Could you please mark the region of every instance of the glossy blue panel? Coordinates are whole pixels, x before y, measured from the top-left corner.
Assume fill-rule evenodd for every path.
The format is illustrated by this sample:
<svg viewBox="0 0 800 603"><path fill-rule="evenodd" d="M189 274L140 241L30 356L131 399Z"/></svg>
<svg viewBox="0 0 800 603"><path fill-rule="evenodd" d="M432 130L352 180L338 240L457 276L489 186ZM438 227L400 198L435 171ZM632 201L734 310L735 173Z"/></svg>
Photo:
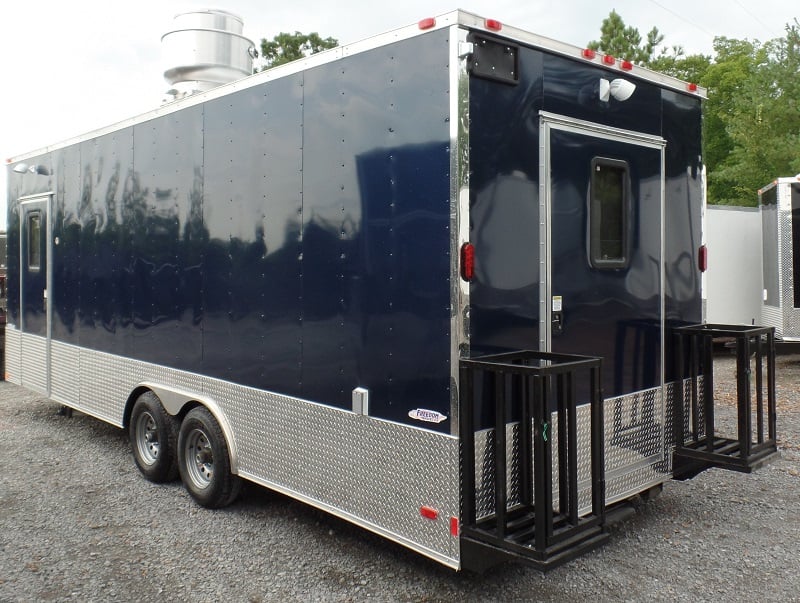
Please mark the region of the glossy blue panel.
<svg viewBox="0 0 800 603"><path fill-rule="evenodd" d="M133 180L133 130L129 128L85 142L80 145L80 170L74 170L80 178L81 197L77 200L70 194L71 186L65 186L65 197L59 201L60 234L56 249L55 312L62 320L54 320L54 335L77 330L77 343L95 349L122 354L131 354L132 334L131 304L133 293L128 274L131 261L131 250L123 226L123 216ZM72 281L69 273L78 267L77 280Z"/></svg>
<svg viewBox="0 0 800 603"><path fill-rule="evenodd" d="M664 89L662 93L663 135L667 142L665 153L665 189L666 195L665 226L665 315L668 327L700 323L702 319L701 274L698 268L697 254L701 243L701 218L703 191L701 136L701 102L699 98ZM667 337L666 342L667 379L672 380L673 338Z"/></svg>
<svg viewBox="0 0 800 603"><path fill-rule="evenodd" d="M661 134L661 117L659 109L661 101L661 89L654 84L638 80L629 74L617 70L609 71L594 65L555 55L546 55L544 62L544 90L545 98L543 107L546 111L629 130L654 134ZM607 101L600 101L599 96L600 78L610 82L618 78L624 79L636 85L635 92L624 102L611 97Z"/></svg>
<svg viewBox="0 0 800 603"><path fill-rule="evenodd" d="M354 387L370 389L370 415L412 423L407 412L421 407L450 415L450 222L451 218L448 32L438 31L239 91L53 152L55 179L54 337L63 341L348 408ZM450 431L448 421L430 427ZM19 179L14 194L27 189Z"/></svg>
<svg viewBox="0 0 800 603"><path fill-rule="evenodd" d="M661 383L660 350L661 285L660 280L661 246L661 215L660 194L661 155L660 150L563 131L551 131L550 139L552 240L551 244L552 294L563 298L563 333L552 335L552 351L557 352L602 356L603 360L603 388L606 398L657 386ZM629 262L625 268L604 269L593 267L589 261L587 230L588 219L587 200L589 196L592 161L596 156L625 162L630 177Z"/></svg>
<svg viewBox="0 0 800 603"><path fill-rule="evenodd" d="M52 334L58 340L77 345L79 341L80 323L79 317L81 270L80 256L81 234L81 225L78 215L82 194L81 145L75 145L55 152L53 161L57 175L57 185L53 202L53 238L58 240L58 245L54 245L52 264L53 270L51 300L53 311L53 321Z"/></svg>
<svg viewBox="0 0 800 603"><path fill-rule="evenodd" d="M470 81L470 167L471 179L470 238L476 249L476 277L471 286L471 350L474 355L504 350L539 349L539 335L539 112L543 102L542 53L521 47L519 54L520 84L514 86L474 77Z"/></svg>
<svg viewBox="0 0 800 603"><path fill-rule="evenodd" d="M408 410L421 407L449 414L450 217L448 49L447 32L443 31L380 48L307 72L304 85L302 321L303 353L302 392L309 399L331 400L349 409L353 387L368 387L372 414L409 423ZM448 421L438 427L449 431Z"/></svg>
<svg viewBox="0 0 800 603"><path fill-rule="evenodd" d="M297 74L206 103L204 191L200 226L192 233L192 241L202 245L204 273L203 372L237 382L299 396L302 347L300 315L301 287L301 204L303 187L302 130L303 100L302 74Z"/></svg>
<svg viewBox="0 0 800 603"><path fill-rule="evenodd" d="M515 86L472 77L470 83L471 240L476 246L476 277L471 286L471 351L475 355L493 351L539 348L539 217L539 110L634 131L663 135L667 142L665 157L666 166L665 267L667 320L692 322L700 319L700 286L695 254L700 241L700 99L662 89L628 75L521 47L519 54L520 82ZM643 241L659 239L659 207L641 199L658 195L659 153L613 143L590 144L558 134L554 140L554 217L553 252L554 294L564 294L566 326L564 336L553 338L553 350L600 355L606 358L605 390L607 396L659 383L660 344L657 324L659 313L658 271L636 266L631 270L604 273L590 270L587 258L585 201L589 162L593 156L620 157L631 163L641 207L634 207L633 242L645 263L659 264L658 251L644 251ZM638 88L628 100L601 102L598 95L600 77L611 80L619 76L634 82Z"/></svg>
<svg viewBox="0 0 800 603"><path fill-rule="evenodd" d="M130 250L122 252L120 259L126 262L122 295L126 297L132 292L133 354L139 359L196 371L202 355L199 302L201 298L200 255L198 247L191 244L192 221L197 222L203 195L203 106L194 106L136 126L133 130L134 150L134 171L126 183L122 208L123 236Z"/></svg>

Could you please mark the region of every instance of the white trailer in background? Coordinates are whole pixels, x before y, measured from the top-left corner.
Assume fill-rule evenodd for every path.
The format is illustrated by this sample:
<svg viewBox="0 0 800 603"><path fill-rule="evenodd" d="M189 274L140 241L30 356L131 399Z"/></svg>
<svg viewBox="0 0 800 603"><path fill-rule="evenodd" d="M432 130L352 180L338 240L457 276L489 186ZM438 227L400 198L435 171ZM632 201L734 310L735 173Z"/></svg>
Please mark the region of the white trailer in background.
<svg viewBox="0 0 800 603"><path fill-rule="evenodd" d="M763 273L761 325L776 327L776 337L785 341L800 341L800 280L795 280L794 273L800 271L800 251L796 251L800 245L800 174L793 177L778 178L758 191L762 230Z"/></svg>
<svg viewBox="0 0 800 603"><path fill-rule="evenodd" d="M752 325L761 323L762 292L762 260L761 219L758 208L721 205L707 205L705 220L705 237L709 256L708 269L705 275L706 321L713 324L729 324Z"/></svg>

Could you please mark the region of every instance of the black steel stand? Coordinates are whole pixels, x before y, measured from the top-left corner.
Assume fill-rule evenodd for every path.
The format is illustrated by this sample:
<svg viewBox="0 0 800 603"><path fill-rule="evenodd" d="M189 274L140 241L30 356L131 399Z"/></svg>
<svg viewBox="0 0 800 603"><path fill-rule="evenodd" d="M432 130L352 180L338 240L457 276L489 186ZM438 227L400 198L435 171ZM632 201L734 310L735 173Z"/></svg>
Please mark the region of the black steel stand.
<svg viewBox="0 0 800 603"><path fill-rule="evenodd" d="M676 328L676 365L679 377L673 402L674 430L676 437L673 461L673 474L676 479L690 478L706 468L717 467L749 473L771 459L777 452L776 429L775 362L774 328L705 324ZM732 338L735 342L737 385L737 439L722 437L716 433L714 398L713 343L714 338ZM691 394L687 402L684 388L686 380ZM755 383L752 382L752 365L755 369ZM754 432L753 414L756 420Z"/></svg>
<svg viewBox="0 0 800 603"><path fill-rule="evenodd" d="M461 538L463 567L481 570L510 557L531 563L541 570L547 570L599 545L608 538L605 528L605 497L603 403L600 381L601 360L597 358L534 352L519 352L460 361L463 510ZM476 519L475 410L478 402L492 405L494 412L493 514ZM576 373L588 373L589 399L582 401L591 404L591 511L579 515L576 382ZM509 476L506 429L512 412L519 417L518 475ZM509 479L519 480L519 503L509 507ZM552 411L557 415L557 451L553 452ZM554 498L553 475L557 470L558 492Z"/></svg>

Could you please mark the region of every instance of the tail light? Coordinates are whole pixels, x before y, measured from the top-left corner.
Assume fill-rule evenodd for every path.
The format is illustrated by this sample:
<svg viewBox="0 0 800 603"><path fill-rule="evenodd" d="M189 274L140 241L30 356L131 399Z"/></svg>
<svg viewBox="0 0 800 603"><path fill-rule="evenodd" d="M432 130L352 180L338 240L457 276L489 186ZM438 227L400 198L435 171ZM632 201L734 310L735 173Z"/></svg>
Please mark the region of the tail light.
<svg viewBox="0 0 800 603"><path fill-rule="evenodd" d="M470 281L474 278L475 262L475 253L474 246L470 243L464 243L461 248L460 255L460 271L462 279L466 281Z"/></svg>
<svg viewBox="0 0 800 603"><path fill-rule="evenodd" d="M701 272L706 272L708 265L708 251L706 245L701 245L698 251L698 267Z"/></svg>

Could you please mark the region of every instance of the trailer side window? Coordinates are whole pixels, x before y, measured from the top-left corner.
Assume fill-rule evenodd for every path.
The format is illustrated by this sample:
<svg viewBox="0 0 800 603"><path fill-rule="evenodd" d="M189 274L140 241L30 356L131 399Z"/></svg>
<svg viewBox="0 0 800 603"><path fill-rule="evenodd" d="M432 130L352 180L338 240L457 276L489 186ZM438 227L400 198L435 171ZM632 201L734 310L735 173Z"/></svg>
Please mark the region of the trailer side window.
<svg viewBox="0 0 800 603"><path fill-rule="evenodd" d="M592 174L590 187L589 216L589 254L592 267L600 269L617 269L627 267L629 259L628 247L629 177L628 164L623 161L597 157L592 160Z"/></svg>
<svg viewBox="0 0 800 603"><path fill-rule="evenodd" d="M27 262L27 266L29 270L39 270L41 266L41 217L38 211L28 215L27 223L28 239Z"/></svg>

